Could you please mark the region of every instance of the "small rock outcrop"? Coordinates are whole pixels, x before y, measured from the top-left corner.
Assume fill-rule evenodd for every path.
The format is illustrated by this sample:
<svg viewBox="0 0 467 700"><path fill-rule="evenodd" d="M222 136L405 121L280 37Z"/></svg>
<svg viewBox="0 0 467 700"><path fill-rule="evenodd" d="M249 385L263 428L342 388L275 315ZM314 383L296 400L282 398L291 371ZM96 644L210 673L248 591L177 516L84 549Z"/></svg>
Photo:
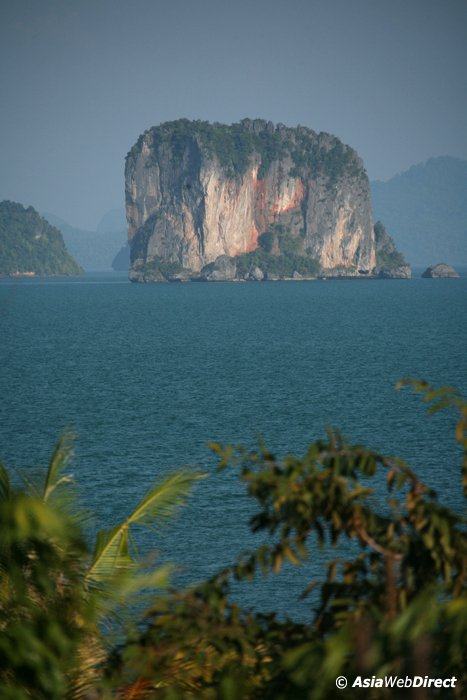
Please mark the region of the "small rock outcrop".
<svg viewBox="0 0 467 700"><path fill-rule="evenodd" d="M262 281L265 277L264 273L260 267L256 266L249 272L248 279L250 279L254 281Z"/></svg>
<svg viewBox="0 0 467 700"><path fill-rule="evenodd" d="M376 254L376 266L375 273L377 277L385 279L410 279L412 274L410 265L405 260L402 254L396 248L394 241L387 231L381 221L377 221L374 227Z"/></svg>
<svg viewBox="0 0 467 700"><path fill-rule="evenodd" d="M168 282L168 278L156 267L152 267L140 265L136 265L129 269L129 280L132 282L144 283L161 282Z"/></svg>
<svg viewBox="0 0 467 700"><path fill-rule="evenodd" d="M439 263L435 265L428 267L422 274L422 278L457 278L460 276L455 269L451 266L445 263Z"/></svg>
<svg viewBox="0 0 467 700"><path fill-rule="evenodd" d="M408 264L389 268L382 267L384 268L379 269L377 276L382 279L410 279L412 275L411 267Z"/></svg>
<svg viewBox="0 0 467 700"><path fill-rule="evenodd" d="M201 270L200 278L207 281L231 281L236 279L236 264L234 259L226 255L221 255L214 262L207 265Z"/></svg>

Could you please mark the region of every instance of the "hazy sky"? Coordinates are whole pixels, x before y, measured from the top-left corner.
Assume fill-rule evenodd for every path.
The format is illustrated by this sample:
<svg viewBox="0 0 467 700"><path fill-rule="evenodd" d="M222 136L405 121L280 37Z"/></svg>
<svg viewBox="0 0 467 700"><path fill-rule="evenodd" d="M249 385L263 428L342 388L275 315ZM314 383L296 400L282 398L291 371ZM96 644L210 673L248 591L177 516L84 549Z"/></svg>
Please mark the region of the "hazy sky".
<svg viewBox="0 0 467 700"><path fill-rule="evenodd" d="M10 198L54 213L79 226L93 228L104 212L123 203L123 170L125 154L143 130L162 121L183 116L228 122L258 116L292 125L299 123L336 134L360 152L371 178L385 178L431 156L448 154L467 158L467 0L0 0L0 199Z"/></svg>

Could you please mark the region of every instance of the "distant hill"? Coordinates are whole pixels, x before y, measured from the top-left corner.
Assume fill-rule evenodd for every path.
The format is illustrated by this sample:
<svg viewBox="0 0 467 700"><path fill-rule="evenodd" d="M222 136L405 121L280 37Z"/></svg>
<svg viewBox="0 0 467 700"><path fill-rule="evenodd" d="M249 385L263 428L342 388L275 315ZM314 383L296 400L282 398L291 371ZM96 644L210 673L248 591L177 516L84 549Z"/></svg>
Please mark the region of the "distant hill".
<svg viewBox="0 0 467 700"><path fill-rule="evenodd" d="M106 233L118 231L125 231L125 238L126 234L127 225L125 211L124 207L119 207L110 210L102 217L96 229L98 233Z"/></svg>
<svg viewBox="0 0 467 700"><path fill-rule="evenodd" d="M83 230L73 226L51 213L44 213L45 217L61 231L66 244L71 253L85 270L94 271L110 270L115 256L127 239L125 215L123 208L111 210L104 215L99 224L96 231Z"/></svg>
<svg viewBox="0 0 467 700"><path fill-rule="evenodd" d="M0 203L0 275L9 275L33 273L39 275L81 275L83 271L67 250L61 232L47 221L32 207L26 208L18 203L5 200Z"/></svg>
<svg viewBox="0 0 467 700"><path fill-rule="evenodd" d="M394 239L397 246L412 265L430 265L441 261L453 265L467 265L467 160L445 156L430 159L426 162L417 165L385 182L377 181L371 183L374 219L382 221Z"/></svg>
<svg viewBox="0 0 467 700"><path fill-rule="evenodd" d="M115 257L112 263L112 268L116 271L128 271L130 266L130 248L129 243L126 243L120 250Z"/></svg>

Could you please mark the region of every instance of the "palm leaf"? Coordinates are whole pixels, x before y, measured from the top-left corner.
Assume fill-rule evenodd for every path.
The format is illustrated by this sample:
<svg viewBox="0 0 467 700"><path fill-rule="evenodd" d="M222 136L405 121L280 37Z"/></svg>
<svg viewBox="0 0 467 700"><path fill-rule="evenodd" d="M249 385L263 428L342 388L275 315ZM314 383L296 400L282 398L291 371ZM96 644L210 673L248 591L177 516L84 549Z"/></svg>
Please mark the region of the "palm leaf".
<svg viewBox="0 0 467 700"><path fill-rule="evenodd" d="M72 456L73 437L69 432L60 437L56 445L50 460L44 484L42 496L44 501L49 500L52 495L61 484L72 482L72 478L67 475L63 475L64 470L68 464Z"/></svg>
<svg viewBox="0 0 467 700"><path fill-rule="evenodd" d="M156 519L166 519L172 515L177 506L181 505L185 500L194 482L205 476L199 473L185 471L181 471L173 474L167 478L159 485L157 485L146 494L127 519L128 524L133 524L150 525Z"/></svg>
<svg viewBox="0 0 467 700"><path fill-rule="evenodd" d="M174 512L175 508L183 503L194 482L203 476L199 473L183 471L172 475L149 490L130 515L121 523L109 531L102 531L98 534L92 559L85 577L86 583L95 583L102 582L123 571L136 568L137 564L131 556L129 550L129 527L136 524L150 526L157 520L166 519Z"/></svg>
<svg viewBox="0 0 467 700"><path fill-rule="evenodd" d="M91 564L86 574L86 580L96 582L102 581L108 579L113 575L129 569L133 567L134 563L129 553L128 540L128 527L126 521L110 530L105 530L101 531L97 534L95 547Z"/></svg>
<svg viewBox="0 0 467 700"><path fill-rule="evenodd" d="M137 594L146 589L165 588L168 586L171 574L175 570L171 564L166 564L151 571L122 576L117 582L116 586L116 590L120 597L126 599L130 596Z"/></svg>

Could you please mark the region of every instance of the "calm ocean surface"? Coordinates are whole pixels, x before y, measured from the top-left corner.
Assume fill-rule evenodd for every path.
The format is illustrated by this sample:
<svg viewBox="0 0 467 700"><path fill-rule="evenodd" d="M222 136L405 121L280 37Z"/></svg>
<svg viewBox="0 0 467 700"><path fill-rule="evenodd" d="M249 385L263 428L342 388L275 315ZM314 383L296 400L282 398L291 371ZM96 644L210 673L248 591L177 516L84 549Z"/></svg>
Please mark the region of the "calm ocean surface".
<svg viewBox="0 0 467 700"><path fill-rule="evenodd" d="M232 474L215 474L215 462L206 446L210 440L254 445L259 435L278 453L300 452L329 425L340 427L349 438L403 457L453 505L459 507L459 458L452 435L453 419L447 414L427 417L422 403L408 391L395 392L396 379L409 376L466 389L466 277L457 280L345 281L132 285L122 275L87 275L83 280L8 281L0 284L0 460L33 476L45 464L58 434L68 426L78 434L73 470L85 506L95 514L94 527L108 527L121 519L154 480L182 465L193 465L210 472L173 523L144 537L145 549L157 551L182 567L180 582L195 581L210 575L254 543L246 524L253 507ZM264 610L279 609L294 616L304 616L310 603L297 602L298 594L326 557L314 551L303 570L290 570L241 591L242 602Z"/></svg>

